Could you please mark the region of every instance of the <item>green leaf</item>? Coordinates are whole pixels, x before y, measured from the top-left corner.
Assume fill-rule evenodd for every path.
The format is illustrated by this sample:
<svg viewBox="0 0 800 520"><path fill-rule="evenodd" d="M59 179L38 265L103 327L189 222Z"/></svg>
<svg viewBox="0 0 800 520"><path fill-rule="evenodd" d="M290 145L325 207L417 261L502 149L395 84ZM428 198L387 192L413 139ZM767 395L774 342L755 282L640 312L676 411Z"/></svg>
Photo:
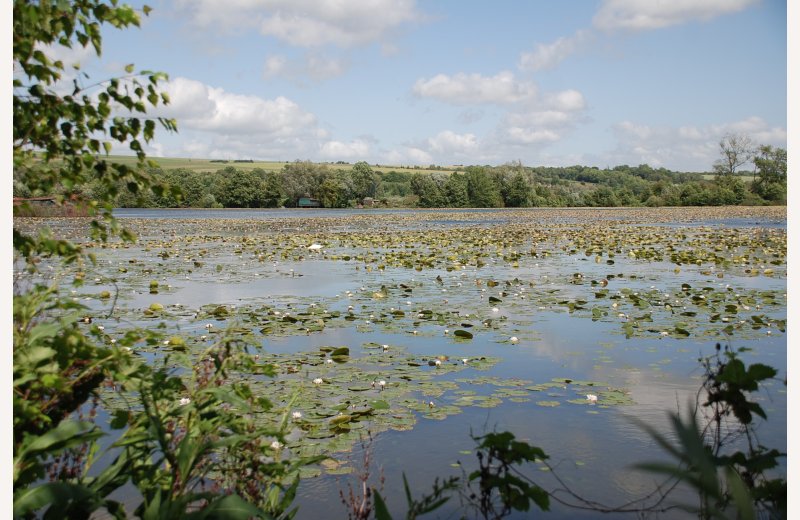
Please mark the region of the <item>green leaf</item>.
<svg viewBox="0 0 800 520"><path fill-rule="evenodd" d="M92 422L82 421L64 420L55 428L40 436L34 438L30 443L24 444L22 449L18 457L27 456L44 452L52 452L64 449L96 439L104 435L102 431Z"/></svg>
<svg viewBox="0 0 800 520"><path fill-rule="evenodd" d="M375 520L392 520L392 518L385 503L383 498L377 490L373 488L372 491L373 491L375 506Z"/></svg>
<svg viewBox="0 0 800 520"><path fill-rule="evenodd" d="M39 510L49 505L56 510L65 509L68 504L83 501L93 496L92 492L85 486L78 484L66 482L50 482L38 486L23 488L14 494L13 505L13 512L14 518L22 518L28 514Z"/></svg>
<svg viewBox="0 0 800 520"><path fill-rule="evenodd" d="M752 379L756 381L761 381L767 379L774 378L777 374L777 370L770 366L758 363L750 365L747 371L747 375Z"/></svg>

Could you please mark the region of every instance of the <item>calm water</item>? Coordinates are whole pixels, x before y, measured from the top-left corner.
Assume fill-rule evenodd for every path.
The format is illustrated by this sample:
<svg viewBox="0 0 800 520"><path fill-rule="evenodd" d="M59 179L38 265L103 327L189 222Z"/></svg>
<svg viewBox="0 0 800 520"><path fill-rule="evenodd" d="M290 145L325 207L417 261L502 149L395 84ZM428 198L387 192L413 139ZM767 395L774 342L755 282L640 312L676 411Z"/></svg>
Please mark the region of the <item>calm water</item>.
<svg viewBox="0 0 800 520"><path fill-rule="evenodd" d="M157 301L165 305L182 305L188 311L173 324L182 334L198 334L203 324L191 319L191 310L206 304L246 306L280 305L317 300L331 308L345 310L349 304L366 313L379 306L359 296L391 284L415 285L414 298L395 296L380 305L416 309L434 306L473 309L508 320L496 331L479 334L470 343L457 343L437 325L421 325L420 336L373 326L332 328L316 334L261 338L265 352L301 352L327 345L349 345L355 352L366 342L399 345L411 353L424 355L495 356L503 359L485 375L547 382L555 378L600 381L627 391L634 404L606 407L563 404L555 407L537 406L543 395L524 402L505 401L495 408L464 407L463 413L438 420L420 418L412 431L387 431L375 436L371 449L382 474L392 511L403 512L402 474L407 476L415 495L429 490L434 478L462 473L476 467L471 434L506 430L546 451L560 478L584 497L613 507L649 493L659 478L632 470L631 464L663 458L662 452L632 419L642 420L667 432L667 412L686 409L699 389L702 373L697 358L711 355L719 338L709 334L682 338L653 334L627 339L621 329L622 319L611 313L596 321L546 298L547 291L557 291L559 300L590 295L598 288L573 283L573 273L581 272L587 281L618 273L638 273L638 278L612 278L609 288L679 294L682 283L723 291L774 291L783 297L768 317L785 320L786 265L776 267L776 276L752 276L730 268L722 279L701 266L684 265L678 274L670 261L635 260L619 253L613 266L597 263L585 254L567 254L554 247L550 257L521 259L518 268L497 260L448 272L442 265L420 271L398 267L367 271L363 263L329 259L309 254L263 262L218 237L242 237L241 222L252 236L288 237L294 233L311 233L319 240L328 240L328 254L355 254L353 247L335 239L340 231L440 230L508 225L523 215L538 215L552 225L581 225L587 216L621 226L662 228L667 233L696 229L736 228L745 233L785 229L785 219L734 215L687 217L668 212L661 222L646 222L637 210L532 210L528 213L512 213L502 210L459 211L413 210L161 210L119 209L114 214L138 233L144 244L123 249L98 249L97 282L74 296L99 312L105 304L92 296L103 289L119 290L119 307L132 312ZM346 489L349 476L324 476L303 481L298 501L300 519L346 517L338 492ZM775 365L782 381L786 376L786 334L771 328L771 335L759 330L731 338L731 346L751 348L744 360ZM784 383L775 380L759 397L770 419L758 432L761 443L786 451L786 395ZM516 279L530 281L528 298L505 296L495 311L474 302L488 296L475 281ZM179 254L163 260L153 242L172 235L174 251L208 250L203 262L220 268L189 269ZM115 275L116 285L104 283L118 265L152 266L145 277ZM560 488L549 473L532 466L527 473L548 489ZM553 503L552 519L594 516ZM150 276L158 278L164 289L155 298L144 286ZM349 456L358 468L363 455L358 445ZM206 239L181 243L181 236L206 235ZM74 222L52 223L66 232ZM521 338L515 345L507 341L511 333ZM557 400L570 390L553 390ZM259 222L272 222L273 227L261 230ZM319 230L309 221L327 221Z"/></svg>

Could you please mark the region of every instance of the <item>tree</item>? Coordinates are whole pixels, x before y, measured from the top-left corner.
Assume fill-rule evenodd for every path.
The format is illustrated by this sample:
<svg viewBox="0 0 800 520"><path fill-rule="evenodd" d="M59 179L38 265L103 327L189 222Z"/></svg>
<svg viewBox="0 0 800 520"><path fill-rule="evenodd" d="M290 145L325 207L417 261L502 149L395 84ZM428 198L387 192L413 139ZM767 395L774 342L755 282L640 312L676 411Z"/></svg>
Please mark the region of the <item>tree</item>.
<svg viewBox="0 0 800 520"><path fill-rule="evenodd" d="M217 185L213 193L215 199L225 207L236 208L257 208L262 206L266 192L266 187L264 182L254 173L236 169L231 166L227 166L222 172L224 176L222 182Z"/></svg>
<svg viewBox="0 0 800 520"><path fill-rule="evenodd" d="M289 204L294 206L299 198L312 196L318 189L330 172L330 169L325 165L314 164L309 161L297 161L286 164L281 171L280 175L281 181L285 195L289 200Z"/></svg>
<svg viewBox="0 0 800 520"><path fill-rule="evenodd" d="M324 207L331 208L339 208L347 206L347 191L341 175L335 172L330 172L314 193L314 196L321 202Z"/></svg>
<svg viewBox="0 0 800 520"><path fill-rule="evenodd" d="M521 172L517 172L512 178L507 190L506 205L510 207L526 207L530 206L530 201L531 189L524 174Z"/></svg>
<svg viewBox="0 0 800 520"><path fill-rule="evenodd" d="M453 173L448 178L444 186L448 207L469 207L469 198L466 179L464 175Z"/></svg>
<svg viewBox="0 0 800 520"><path fill-rule="evenodd" d="M71 92L61 95L66 64L50 59L46 54L48 46L92 46L97 54L101 53L101 25L107 24L120 28L139 25L139 14L129 5L108 5L98 0L80 0L68 3L51 0L33 3L15 0L13 11L13 54L14 66L13 89L13 153L15 177L34 194L51 195L61 186L70 187L97 181L112 198L117 193L120 180L128 190L135 192L148 187L159 195L164 189L162 185L152 183L142 168L132 168L106 160L99 155L109 152L114 144L126 144L144 166L146 157L141 144L153 140L157 123L170 132L177 129L175 120L162 118L141 118L149 104L153 107L170 102L167 94L156 90L158 83L168 78L164 73L145 71L133 76L133 64L126 67L129 76L84 86L79 78L73 79ZM15 232L15 247L24 255L33 254L34 243ZM111 215L111 198L96 201L103 209L103 219L117 229ZM93 227L98 235L105 236L106 227L97 221ZM146 5L142 12L150 12Z"/></svg>
<svg viewBox="0 0 800 520"><path fill-rule="evenodd" d="M447 198L443 192L439 182L431 175L421 174L418 173L413 175L410 182L412 192L419 197L419 205L422 207L434 208L435 207L445 207L447 204Z"/></svg>
<svg viewBox="0 0 800 520"><path fill-rule="evenodd" d="M80 317L85 307L60 293L62 283L35 275L42 255L79 267L94 260L93 256L67 240L54 239L47 229L31 236L14 228L14 257L32 276L29 283L15 287L13 311L13 518L88 518L102 514L125 519L125 507L110 496L124 486L134 484L142 500L132 515L146 518L259 518L279 516L290 503L297 485L284 485L299 461L275 461L250 474L246 483L259 494L255 497L235 481L220 493L202 491L197 482L210 472L223 484L242 469L242 458L260 456L269 435L285 440L282 428L255 423L270 403L247 398L253 394L248 385L215 386L229 371L246 368L247 358L231 340L203 355L209 362L203 367L186 367L181 376L164 367L153 367L129 351L139 343L158 343L163 338L158 330L127 329L115 344L99 327ZM167 95L156 90L165 73L145 72L85 86L76 78L67 94L62 81L65 65L48 57L50 45L91 47L100 55L102 25L124 28L139 25L140 15L130 6L98 0L15 0L13 10L13 148L14 178L32 194L57 194L61 202L72 193L95 214L90 229L95 238L105 242L110 232L132 241L133 235L121 228L111 213L114 197L124 192L163 194L163 187L148 176L142 143L153 139L157 123L170 132L178 128L174 120L145 118L146 109L170 102ZM108 430L98 426L95 406L104 383L126 391L134 406L115 411L108 426L121 431L118 441L106 448L98 442ZM114 144L124 144L138 156L138 166L130 167L106 159ZM83 284L84 270L74 269L73 287ZM91 463L106 456L112 461L103 467Z"/></svg>
<svg viewBox="0 0 800 520"><path fill-rule="evenodd" d="M465 173L467 181L468 190L471 207L502 207L502 198L498 187L483 167L467 167Z"/></svg>
<svg viewBox="0 0 800 520"><path fill-rule="evenodd" d="M753 154L753 144L751 139L747 136L743 134L726 134L719 143L721 157L713 164L713 169L716 174L717 178L732 176L736 174L739 168L751 161Z"/></svg>
<svg viewBox="0 0 800 520"><path fill-rule="evenodd" d="M266 175L264 182L264 202L266 207L274 208L282 205L284 197L283 190L280 177L278 173L270 170Z"/></svg>
<svg viewBox="0 0 800 520"><path fill-rule="evenodd" d="M786 198L787 176L787 150L780 148L773 148L768 145L763 145L759 147L758 152L754 159L757 174L757 178L753 183L751 188L753 192L759 195L766 200L777 202L785 202Z"/></svg>
<svg viewBox="0 0 800 520"><path fill-rule="evenodd" d="M359 203L366 197L374 197L376 192L378 180L368 163L361 161L355 163L351 171L351 175L353 187L353 194Z"/></svg>

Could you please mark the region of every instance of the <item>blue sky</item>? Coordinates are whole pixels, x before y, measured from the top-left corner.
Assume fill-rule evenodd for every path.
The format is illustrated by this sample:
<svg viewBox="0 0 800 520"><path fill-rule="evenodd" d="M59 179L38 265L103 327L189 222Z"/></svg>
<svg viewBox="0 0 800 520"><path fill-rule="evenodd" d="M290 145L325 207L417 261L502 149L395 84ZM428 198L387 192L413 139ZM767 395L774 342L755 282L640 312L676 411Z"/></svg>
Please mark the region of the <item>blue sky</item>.
<svg viewBox="0 0 800 520"><path fill-rule="evenodd" d="M526 165L592 165L601 167L642 163L685 171L707 171L718 156L718 141L727 133L746 133L757 143L787 146L786 2L778 0L579 0L567 2L366 0L362 1L324 0L157 0L147 3L154 9L138 29L105 31L102 60L80 52L72 53L93 79L120 73L125 64L169 73L172 104L158 114L177 118L179 134L160 133L148 152L155 156L270 160L359 161L386 164L499 164L520 159Z"/></svg>

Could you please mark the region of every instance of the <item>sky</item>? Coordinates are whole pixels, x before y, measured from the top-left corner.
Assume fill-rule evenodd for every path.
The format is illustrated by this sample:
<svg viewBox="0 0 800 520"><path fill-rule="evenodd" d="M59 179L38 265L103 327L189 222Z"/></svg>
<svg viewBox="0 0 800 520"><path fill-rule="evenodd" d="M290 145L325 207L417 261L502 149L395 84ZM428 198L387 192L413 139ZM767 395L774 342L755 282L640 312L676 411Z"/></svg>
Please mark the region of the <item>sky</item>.
<svg viewBox="0 0 800 520"><path fill-rule="evenodd" d="M53 49L81 66L94 79L123 74L124 65L169 73L169 82L162 84L173 102L153 114L177 118L179 133L159 132L147 151L151 156L223 159L342 161L402 165L501 164L517 160L528 166L587 165L601 167L644 164L682 171L709 171L719 155L719 140L728 133L744 133L756 143L787 147L787 27L786 0L575 0L570 2L497 0L493 2L413 0L151 0L141 28L104 30L102 59L88 51Z"/></svg>

